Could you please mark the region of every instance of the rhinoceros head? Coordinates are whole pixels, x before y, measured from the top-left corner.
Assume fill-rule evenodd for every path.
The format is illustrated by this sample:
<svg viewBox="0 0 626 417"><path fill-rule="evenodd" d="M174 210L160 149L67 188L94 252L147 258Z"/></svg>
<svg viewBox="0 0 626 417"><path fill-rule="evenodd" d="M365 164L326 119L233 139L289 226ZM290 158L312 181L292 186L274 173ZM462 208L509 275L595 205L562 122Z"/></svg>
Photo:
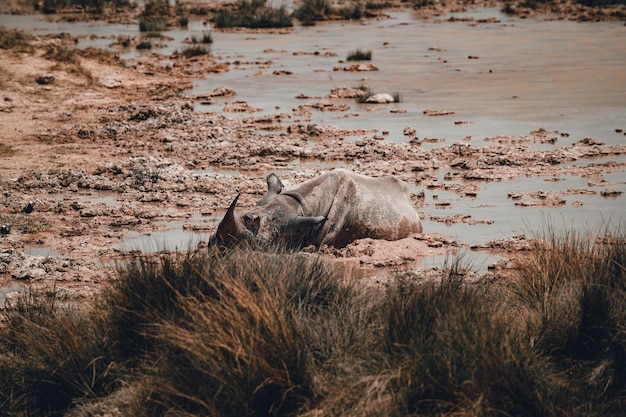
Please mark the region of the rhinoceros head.
<svg viewBox="0 0 626 417"><path fill-rule="evenodd" d="M268 190L261 200L257 202L254 208L240 216L235 214L235 209L239 196L238 194L229 207L223 219L219 224L215 239L220 245L231 246L240 243L266 246L274 244L285 244L289 246L302 246L310 243L315 232L326 218L322 216L303 216L300 199L288 193L282 193L283 185L275 174L270 174L267 178Z"/></svg>

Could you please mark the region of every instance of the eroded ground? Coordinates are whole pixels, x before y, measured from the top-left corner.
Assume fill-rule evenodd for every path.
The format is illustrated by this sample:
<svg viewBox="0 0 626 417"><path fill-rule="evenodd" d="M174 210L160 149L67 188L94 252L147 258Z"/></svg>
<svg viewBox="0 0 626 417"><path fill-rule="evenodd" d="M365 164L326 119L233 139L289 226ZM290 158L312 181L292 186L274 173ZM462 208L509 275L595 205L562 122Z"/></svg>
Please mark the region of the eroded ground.
<svg viewBox="0 0 626 417"><path fill-rule="evenodd" d="M592 161L596 157L625 154L625 145L608 146L592 138L575 142L564 140L569 134L538 129L522 136L489 138L485 146L473 146L468 140L429 149L420 146L424 140L408 130L406 144L390 143L381 132L343 131L331 125L310 124L306 106L269 116L259 116L243 101L234 98L222 113L195 113L193 102L211 97L188 97L185 92L202 72L228 70L228 66L209 55L192 58L173 56L174 65L161 66L159 55L122 65L114 56L95 53L79 57L73 62L60 62L45 56L47 50L76 42L71 36L48 36L29 39L34 51L0 50L0 124L3 130L0 139L0 222L11 228L10 233L0 235L0 284L8 298L21 287L38 286L53 288L68 299L89 299L114 272L115 262L133 255L118 248L133 231L147 234L166 229L172 221L184 222L186 228L211 233L234 196L241 192L239 207L251 207L265 191L265 174L276 171L288 188L337 165L371 176L392 174L421 189L444 190L472 198L483 181L499 181L525 177L572 175L599 178L605 173L621 171L626 167L621 162L566 164L573 161ZM427 231L395 243L365 239L342 249L321 248L319 253L357 268L365 276L384 276L384 271L414 268L424 256L440 255L468 247L467 243ZM504 256L483 276L474 279L496 279L515 266L514 257L532 247L533 240L518 234L471 249ZM552 193L512 193L507 197L519 205L563 205L563 195L597 193L589 188ZM435 222L479 224L484 221L466 215L442 216L429 217ZM327 97L307 100L309 106L342 105L344 98ZM425 196L418 192L411 196L416 209L424 216ZM31 256L30 247L48 247L56 256ZM30 216L21 211L30 200L36 209ZM549 149L536 150L530 145L538 143L554 144ZM613 192L610 184L600 184L607 195ZM247 117L229 118L229 112L244 113ZM233 94L227 89L217 89L215 95ZM442 182L438 174L446 169L449 173ZM346 141L346 136L361 136L357 141Z"/></svg>

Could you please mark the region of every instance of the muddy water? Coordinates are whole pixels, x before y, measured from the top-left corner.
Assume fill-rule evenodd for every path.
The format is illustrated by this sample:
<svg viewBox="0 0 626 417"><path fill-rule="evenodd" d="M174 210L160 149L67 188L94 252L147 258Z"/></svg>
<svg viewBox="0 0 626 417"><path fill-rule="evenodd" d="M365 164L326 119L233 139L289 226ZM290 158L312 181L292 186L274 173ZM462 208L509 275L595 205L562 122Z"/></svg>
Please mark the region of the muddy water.
<svg viewBox="0 0 626 417"><path fill-rule="evenodd" d="M311 122L330 124L349 129L358 128L390 132L384 139L398 143L406 141L401 131L408 126L415 128L419 137L444 138L444 142L422 145L432 147L467 140L473 147L487 144L484 138L499 135L522 135L539 128L569 133L569 137L560 137L556 146L564 146L588 136L608 144L626 144L626 136L615 129L626 129L626 32L623 23L581 23L510 18L493 8L454 15L461 18L500 19L492 23L455 22L427 23L414 19L410 11L389 13L390 19L365 23L321 24L311 27L297 27L291 34L253 34L213 32L212 53L221 61L231 62L231 71L219 74L207 74L206 79L196 81L190 95L201 94L223 86L232 87L238 94L233 98L217 100L211 105L196 104L196 111L221 111L228 102L241 99L262 110L255 115L289 112L301 104L323 101L332 88L342 86L356 87L363 83L376 92L400 94L401 103L368 106L348 99L343 102L351 108L345 112L313 112ZM617 183L611 189L624 192L617 197L602 197L600 191L606 188L588 185L593 179L563 176L555 181L548 177L528 178L504 182L481 182L476 198L469 198L438 190L426 190L425 206L421 209L425 231L451 236L471 245L530 230L537 230L547 223L565 227L584 227L592 229L622 222L626 213L626 171L604 175L603 179ZM39 22L32 16L0 16L0 25L29 28L38 33L67 32L77 35L97 34L98 38L81 41L80 46L107 46L112 35L139 35L137 26L76 23L52 24ZM522 207L507 197L510 192L564 191L570 188L589 188L596 194L562 196L567 203L557 207ZM380 71L360 72L334 71L335 67L346 66L345 57L357 48L372 51L372 62ZM159 52L165 55L183 48L183 39L212 29L198 22L192 22L188 28L166 32L173 39ZM431 220L432 216L453 216L457 214L470 215L473 220L490 220L491 224L470 225L462 223L447 224ZM435 117L424 116L424 109L451 110L454 115ZM191 240L197 236L174 225L173 232ZM148 250L152 244L141 236L128 246L138 244ZM123 58L141 59L141 52L129 51ZM165 233L156 240L168 241L174 235ZM173 238L179 248L189 243ZM418 194L423 188L412 184L412 191ZM299 94L321 98L298 99ZM291 74L273 75L282 69ZM230 113L230 117L250 117ZM450 201L448 206L438 205L443 201ZM230 172L235 176L248 173Z"/></svg>
<svg viewBox="0 0 626 417"><path fill-rule="evenodd" d="M231 62L272 62L267 68L249 64L233 65L233 70L196 81L193 93L203 93L225 84L236 90L238 98L271 114L277 106L287 111L312 100L295 99L298 94L325 97L334 86L356 87L364 81L375 92L400 93L402 102L394 105L368 106L346 101L357 117L337 119L338 113L317 112L313 120L349 128L356 127L390 131L389 140L403 141L402 131L407 125L416 128L419 136L440 137L453 141L470 136L478 141L487 136L524 134L539 127L567 132L574 138L590 136L612 143L624 141L624 136L615 134L614 129L626 127L626 31L621 23L588 24L511 19L494 8L457 16L496 17L500 23L482 23L474 26L464 22L436 24L415 21L409 12L390 13L392 19L362 24L332 24L301 28L288 35L259 35L214 33L213 53ZM356 48L372 51L372 62L380 71L354 73L334 70ZM423 115L423 109L452 110L455 114L449 117L428 117ZM273 75L275 70L290 70L293 75ZM319 56L293 54L298 52L320 52ZM391 114L393 108L405 109L407 113ZM455 119L470 122L456 126ZM326 57L329 52L337 56Z"/></svg>

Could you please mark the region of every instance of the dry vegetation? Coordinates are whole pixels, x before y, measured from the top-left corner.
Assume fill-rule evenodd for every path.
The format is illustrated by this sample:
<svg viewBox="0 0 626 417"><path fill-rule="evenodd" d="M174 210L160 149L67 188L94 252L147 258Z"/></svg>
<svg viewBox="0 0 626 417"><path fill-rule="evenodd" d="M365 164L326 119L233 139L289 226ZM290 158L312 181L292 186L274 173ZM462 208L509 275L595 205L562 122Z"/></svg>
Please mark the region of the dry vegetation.
<svg viewBox="0 0 626 417"><path fill-rule="evenodd" d="M397 274L385 287L367 286L322 258L312 255L274 252L260 253L245 249L225 253L216 248L121 264L107 289L89 306L62 303L53 291L30 292L10 301L0 317L0 416L148 416L337 415L514 416L623 415L626 411L626 235L622 229L591 237L574 231L561 235L549 230L535 242L535 246L518 264L516 274L511 281L466 283L462 262L452 262L437 278ZM94 78L79 58L90 57L107 63L118 59L94 50L80 51L54 46L45 57L90 84ZM13 212L0 215L0 220L25 233L48 227L47 213L27 217ZM34 53L27 36L18 31L0 31L0 48L22 53ZM144 169L132 170L133 187L148 189L160 179L160 172ZM16 153L12 145L0 143L0 158ZM0 68L1 82L9 81Z"/></svg>
<svg viewBox="0 0 626 417"><path fill-rule="evenodd" d="M464 282L462 265L455 261L434 280L399 275L385 288L365 287L318 257L277 252L259 253L244 249L224 253L216 248L153 260L143 259L119 267L118 277L90 311L61 306L51 294L26 294L4 312L0 336L0 414L13 416L172 415L240 416L245 415L346 415L515 416L618 415L626 408L626 251L623 231L617 230L596 238L571 231L562 236L550 231L536 241L537 246L519 266L519 274L506 285Z"/></svg>

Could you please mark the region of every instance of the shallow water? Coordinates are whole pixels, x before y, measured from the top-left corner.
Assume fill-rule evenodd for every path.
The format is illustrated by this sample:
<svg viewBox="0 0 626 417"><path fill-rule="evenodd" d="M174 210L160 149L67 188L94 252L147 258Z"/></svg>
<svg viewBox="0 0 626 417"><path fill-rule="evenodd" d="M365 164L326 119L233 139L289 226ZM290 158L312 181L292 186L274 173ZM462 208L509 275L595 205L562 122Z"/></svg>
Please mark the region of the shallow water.
<svg viewBox="0 0 626 417"><path fill-rule="evenodd" d="M222 86L232 87L238 93L234 98L218 99L211 105L196 104L196 111L221 111L227 102L241 99L262 110L258 115L289 111L302 104L323 101L332 88L342 86L356 87L365 82L374 92L399 93L402 102L388 105L364 105L352 100L344 100L356 117L342 118L345 113L313 111L312 122L330 124L349 129L370 129L389 132L385 140L404 143L403 129L408 126L415 128L419 137L445 138L445 142L422 145L426 147L444 146L469 137L473 147L488 144L484 138L500 135L524 135L537 128L570 133L568 138L560 138L555 146L563 146L587 137L611 144L625 144L626 123L626 31L622 22L586 23L511 18L494 8L454 14L459 17L498 18L499 23L428 23L414 19L410 11L389 12L390 19L360 23L335 23L296 28L292 34L255 34L212 32L212 53L221 61L231 61L231 70L195 81L190 95L206 93ZM513 234L539 230L549 223L556 227L574 227L594 230L623 222L626 211L626 171L603 175L604 180L619 183L605 188L624 192L618 197L602 197L599 192L606 187L589 187L587 178L562 176L559 181L546 181L547 177L527 178L502 182L479 182L480 188L475 200L440 190L425 190L426 206L422 209L425 231L451 236L471 245L478 244ZM27 28L38 33L68 32L74 35L98 34L97 38L80 41L79 46L108 46L113 35L139 35L138 26L97 23L41 23L36 16L0 16L0 25ZM152 250L186 248L207 236L182 230L182 225L173 225L169 231L131 237L122 247ZM569 188L590 188L598 192L594 195L565 195L566 204L558 207L521 207L506 196L511 192L563 191ZM372 62L380 71L358 72L333 71L333 67L349 65L341 60L358 48L372 51ZM166 35L175 39L156 51L165 55L184 48L183 39L212 29L199 22L191 22L188 28L167 31ZM450 216L469 213L473 220L494 220L490 225L445 224L429 220L429 216ZM456 112L450 116L430 117L423 114L424 109L449 110ZM572 166L624 159L613 157L575 161ZM219 170L215 171L232 176L266 174ZM133 50L122 55L126 59L141 59L142 52ZM292 75L273 75L274 70L292 70ZM434 205L446 199L452 203L446 209ZM303 100L295 97L300 94L322 98ZM307 169L306 165L294 164L292 170ZM424 188L412 185L412 191L418 193ZM405 113L390 113L391 109L402 109ZM228 113L229 117L250 117ZM528 144L536 148L553 146Z"/></svg>

